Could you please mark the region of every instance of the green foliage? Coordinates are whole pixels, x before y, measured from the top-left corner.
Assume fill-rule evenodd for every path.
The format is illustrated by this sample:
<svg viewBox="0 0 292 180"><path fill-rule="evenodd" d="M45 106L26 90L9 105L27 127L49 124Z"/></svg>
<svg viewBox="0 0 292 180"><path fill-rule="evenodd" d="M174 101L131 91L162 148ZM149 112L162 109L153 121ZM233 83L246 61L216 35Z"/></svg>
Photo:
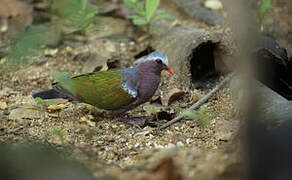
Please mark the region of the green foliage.
<svg viewBox="0 0 292 180"><path fill-rule="evenodd" d="M155 106L149 104L144 106L143 107L144 110L153 114L157 114L159 111L159 109Z"/></svg>
<svg viewBox="0 0 292 180"><path fill-rule="evenodd" d="M45 107L56 103L55 100L51 99L53 100L45 100L39 97L36 97L35 100L37 104L38 107Z"/></svg>
<svg viewBox="0 0 292 180"><path fill-rule="evenodd" d="M263 0L265 1L261 4L260 9L260 15L262 19L265 19L266 18L268 13L270 13L273 9L273 7L270 0Z"/></svg>
<svg viewBox="0 0 292 180"><path fill-rule="evenodd" d="M85 134L85 138L89 141L91 141L92 140L94 135L98 134L98 130L100 130L96 127L91 127L93 128L90 128L88 132Z"/></svg>
<svg viewBox="0 0 292 180"><path fill-rule="evenodd" d="M197 111L188 109L182 112L182 115L185 117L192 119L196 119L198 122L201 128L204 128L210 125L210 121L211 115L209 112L207 112L205 107L204 106L202 107Z"/></svg>
<svg viewBox="0 0 292 180"><path fill-rule="evenodd" d="M13 41L11 45L10 51L8 53L8 58L13 64L15 63L19 63L18 59L26 60L22 57L24 57L31 54L36 52L41 49L45 41L43 37L44 31L40 29L33 27L28 27L27 30L19 34L18 35Z"/></svg>
<svg viewBox="0 0 292 180"><path fill-rule="evenodd" d="M70 92L74 91L73 90L73 85L71 77L70 77L68 72L56 72L52 74L52 76L62 87Z"/></svg>
<svg viewBox="0 0 292 180"><path fill-rule="evenodd" d="M50 4L52 11L51 16L55 15L59 18L52 19L51 26L55 26L59 24L67 26L72 29L70 32L82 31L89 27L93 17L97 14L96 10L89 9L87 6L87 0L47 0ZM48 42L49 41L45 38L49 36L45 33L49 32L49 30L45 28L39 28L35 26L32 26L27 28L24 32L20 33L16 36L12 42L10 50L8 54L9 63L12 63L12 65L17 65L21 63L23 64L26 63L27 58L25 57L34 53L45 47ZM63 3L63 6L59 5Z"/></svg>
<svg viewBox="0 0 292 180"><path fill-rule="evenodd" d="M89 27L92 20L98 12L97 10L91 9L87 7L87 0L76 0L66 1L65 5L58 2L60 0L52 0L51 4L51 8L53 12L53 14L57 15L63 23L67 25L77 29L77 31L80 30L84 30Z"/></svg>
<svg viewBox="0 0 292 180"><path fill-rule="evenodd" d="M56 135L62 137L66 134L65 133L62 129L56 128L55 128L50 132L54 135Z"/></svg>
<svg viewBox="0 0 292 180"><path fill-rule="evenodd" d="M54 128L51 132L52 135L54 135L58 136L61 141L64 142L64 139L65 131L61 130L63 129L58 128Z"/></svg>
<svg viewBox="0 0 292 180"><path fill-rule="evenodd" d="M139 16L143 16L142 17L146 15L145 9L144 8L144 4L143 0L124 0L124 4L125 4L131 9Z"/></svg>
<svg viewBox="0 0 292 180"><path fill-rule="evenodd" d="M161 33L160 32L156 25L155 27L155 22L162 19L168 19L172 20L176 18L172 15L168 13L155 13L160 4L160 0L146 0L146 2L142 0L124 0L124 4L125 4L130 8L137 14L133 16L129 16L130 20L131 18L134 24L139 26L143 25L147 25L151 32L157 34Z"/></svg>
<svg viewBox="0 0 292 180"><path fill-rule="evenodd" d="M153 14L156 10L158 7L160 3L160 0L146 0L146 16L147 22L150 22L151 18Z"/></svg>
<svg viewBox="0 0 292 180"><path fill-rule="evenodd" d="M159 108L158 108L155 106L148 104L146 105L144 105L143 108L144 110L156 116L157 121L158 119Z"/></svg>
<svg viewBox="0 0 292 180"><path fill-rule="evenodd" d="M187 109L183 111L182 114L183 116L191 119L196 119L197 115L197 112L193 110Z"/></svg>

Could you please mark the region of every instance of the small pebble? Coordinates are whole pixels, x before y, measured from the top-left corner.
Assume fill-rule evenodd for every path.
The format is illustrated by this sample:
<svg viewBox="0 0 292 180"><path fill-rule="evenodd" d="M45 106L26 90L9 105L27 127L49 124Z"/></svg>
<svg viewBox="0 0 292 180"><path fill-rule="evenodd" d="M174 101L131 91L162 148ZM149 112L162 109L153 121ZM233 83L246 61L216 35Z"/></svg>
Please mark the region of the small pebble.
<svg viewBox="0 0 292 180"><path fill-rule="evenodd" d="M132 46L136 45L135 44L134 40L133 42L132 40L129 44Z"/></svg>
<svg viewBox="0 0 292 180"><path fill-rule="evenodd" d="M57 52L58 54L58 49L45 49L44 54L46 56L52 56L52 57L56 56Z"/></svg>
<svg viewBox="0 0 292 180"><path fill-rule="evenodd" d="M186 141L187 144L189 144L193 141L189 138L187 138Z"/></svg>
<svg viewBox="0 0 292 180"><path fill-rule="evenodd" d="M73 49L69 46L66 47L66 52L68 53L72 53Z"/></svg>
<svg viewBox="0 0 292 180"><path fill-rule="evenodd" d="M182 147L184 147L184 143L180 141L178 143L177 141L177 146Z"/></svg>
<svg viewBox="0 0 292 180"><path fill-rule="evenodd" d="M104 144L104 141L97 141L98 144Z"/></svg>
<svg viewBox="0 0 292 180"><path fill-rule="evenodd" d="M59 105L54 104L53 105L49 105L47 109L51 111L58 111L63 109L67 107L67 105L63 104L57 104Z"/></svg>
<svg viewBox="0 0 292 180"><path fill-rule="evenodd" d="M0 104L0 109L3 110L7 108L7 103L3 101L1 101Z"/></svg>

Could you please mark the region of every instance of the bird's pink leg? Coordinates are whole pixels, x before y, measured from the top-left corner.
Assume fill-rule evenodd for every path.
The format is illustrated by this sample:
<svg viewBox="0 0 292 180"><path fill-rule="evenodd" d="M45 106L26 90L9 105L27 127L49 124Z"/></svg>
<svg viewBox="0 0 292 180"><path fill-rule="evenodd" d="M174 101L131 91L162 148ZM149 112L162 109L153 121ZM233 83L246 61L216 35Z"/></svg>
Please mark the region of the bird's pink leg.
<svg viewBox="0 0 292 180"><path fill-rule="evenodd" d="M146 119L136 119L134 120L129 117L125 116L118 116L117 119L119 121L121 121L127 124L128 124L139 127L144 125L146 121L144 120Z"/></svg>

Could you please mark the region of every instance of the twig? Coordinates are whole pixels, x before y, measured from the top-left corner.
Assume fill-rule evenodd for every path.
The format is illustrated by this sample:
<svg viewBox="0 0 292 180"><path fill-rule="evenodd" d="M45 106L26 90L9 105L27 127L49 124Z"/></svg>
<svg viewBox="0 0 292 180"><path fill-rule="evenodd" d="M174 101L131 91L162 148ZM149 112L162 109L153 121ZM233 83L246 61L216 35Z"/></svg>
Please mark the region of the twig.
<svg viewBox="0 0 292 180"><path fill-rule="evenodd" d="M285 81L285 80L281 78L280 81L286 85L291 91L292 89L292 88L289 84L289 83Z"/></svg>
<svg viewBox="0 0 292 180"><path fill-rule="evenodd" d="M189 110L193 110L197 109L203 104L209 100L207 99L209 99L219 90L231 79L234 74L233 72L226 77L213 89L206 95L201 99L190 107ZM160 126L158 130L163 129L182 119L184 116L181 114L179 114L179 115L170 121L169 121L161 126Z"/></svg>

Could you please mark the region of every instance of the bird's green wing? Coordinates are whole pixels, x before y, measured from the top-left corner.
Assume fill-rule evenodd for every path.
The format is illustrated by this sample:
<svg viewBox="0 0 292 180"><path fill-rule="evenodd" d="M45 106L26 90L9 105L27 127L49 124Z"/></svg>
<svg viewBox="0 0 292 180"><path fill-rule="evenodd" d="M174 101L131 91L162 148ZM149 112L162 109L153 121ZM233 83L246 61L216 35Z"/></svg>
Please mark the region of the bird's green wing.
<svg viewBox="0 0 292 180"><path fill-rule="evenodd" d="M94 73L87 74L74 77L72 79L73 88L71 94L77 99L81 101L92 105L97 107L101 109L112 110L119 109L129 104L136 99L128 93L122 85L125 81L124 76L121 71L115 70L108 70L110 71L105 71Z"/></svg>

